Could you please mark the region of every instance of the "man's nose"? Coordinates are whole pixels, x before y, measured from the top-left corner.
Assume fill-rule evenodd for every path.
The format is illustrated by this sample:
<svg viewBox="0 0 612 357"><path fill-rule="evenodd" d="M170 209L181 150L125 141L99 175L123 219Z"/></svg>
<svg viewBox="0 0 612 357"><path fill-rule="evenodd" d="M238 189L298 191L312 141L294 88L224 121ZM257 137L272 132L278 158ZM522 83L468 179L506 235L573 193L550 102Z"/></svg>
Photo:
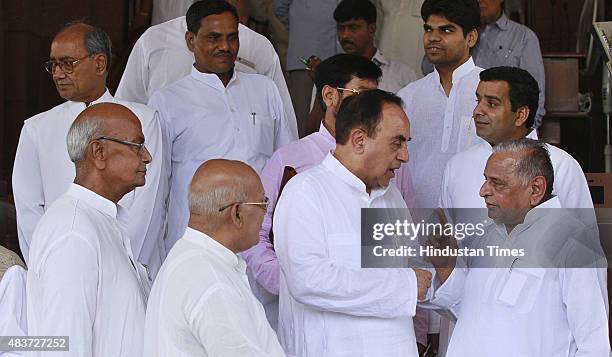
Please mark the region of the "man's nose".
<svg viewBox="0 0 612 357"><path fill-rule="evenodd" d="M485 180L485 181L482 185L479 192L480 197L484 197L483 198L491 195L489 186L488 181Z"/></svg>
<svg viewBox="0 0 612 357"><path fill-rule="evenodd" d="M404 163L408 162L409 158L409 154L407 145L401 149L400 150L398 154L398 160Z"/></svg>
<svg viewBox="0 0 612 357"><path fill-rule="evenodd" d="M143 148L142 157L143 163L144 161L146 165L152 161L152 156L149 151L147 147L145 146Z"/></svg>

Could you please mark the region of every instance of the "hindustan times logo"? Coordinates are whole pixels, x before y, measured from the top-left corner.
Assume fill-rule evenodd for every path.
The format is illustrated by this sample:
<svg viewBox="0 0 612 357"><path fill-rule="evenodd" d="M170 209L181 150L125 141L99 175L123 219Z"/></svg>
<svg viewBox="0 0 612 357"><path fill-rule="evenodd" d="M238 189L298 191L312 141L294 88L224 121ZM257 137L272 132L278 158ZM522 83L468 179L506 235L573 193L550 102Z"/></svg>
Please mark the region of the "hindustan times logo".
<svg viewBox="0 0 612 357"><path fill-rule="evenodd" d="M423 220L418 223L414 223L408 220L398 220L394 223L375 223L373 226L372 238L378 242L386 237L406 237L407 239L414 240L419 236L453 236L455 239L460 240L474 235L482 237L485 233L484 227L486 222L476 223L458 223L454 224L450 223L427 223Z"/></svg>

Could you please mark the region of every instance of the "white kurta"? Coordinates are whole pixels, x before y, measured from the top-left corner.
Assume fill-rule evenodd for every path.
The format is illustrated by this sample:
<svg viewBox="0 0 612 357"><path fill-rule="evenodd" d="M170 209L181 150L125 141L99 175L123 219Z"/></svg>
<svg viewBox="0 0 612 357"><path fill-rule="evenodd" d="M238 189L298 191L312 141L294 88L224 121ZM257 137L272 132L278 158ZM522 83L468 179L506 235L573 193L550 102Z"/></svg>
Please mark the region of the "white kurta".
<svg viewBox="0 0 612 357"><path fill-rule="evenodd" d="M147 287L146 274L139 264L133 258L125 228L129 218L123 208L79 185L72 184L66 193L53 203L42 218L33 236L30 254L30 263L27 278L28 333L32 336L70 336L70 349L61 356L84 356L101 357L116 356L135 357L142 356Z"/></svg>
<svg viewBox="0 0 612 357"><path fill-rule="evenodd" d="M416 81L418 78L414 70L407 65L399 61L394 60L390 60L383 55L380 50L377 50L372 60L375 64L379 66L382 72L382 76L379 82L378 88L384 90L396 93L401 89L410 83Z"/></svg>
<svg viewBox="0 0 612 357"><path fill-rule="evenodd" d="M15 200L20 247L27 264L33 263L28 257L31 238L35 228L44 213L57 198L66 192L75 177L75 168L68 155L66 139L69 128L78 115L86 108L85 103L68 101L47 111L30 118L24 122L16 154L12 179L12 183ZM138 260L149 267L150 275L154 277L165 256L165 248L163 242L163 234L165 218L165 204L161 199L164 189L160 180L168 157L162 155L168 155L162 147L162 135L160 123L155 111L144 105L116 99L107 91L91 104L106 102L118 103L127 107L139 118L145 138L145 144L152 157L152 161L147 167L146 184L125 195L119 203L130 211L128 230L133 251Z"/></svg>
<svg viewBox="0 0 612 357"><path fill-rule="evenodd" d="M158 110L170 146L172 171L169 196L168 229L166 244L169 249L183 234L187 225L189 215L187 199L188 195L188 186L197 168L204 162L211 159L222 158L242 161L248 164L259 173L272 153L281 146L297 139L284 114L281 100L276 87L270 79L256 74L247 74L235 71L226 88L217 75L201 73L193 67L192 73L179 81L157 92L151 97L149 105Z"/></svg>
<svg viewBox="0 0 612 357"><path fill-rule="evenodd" d="M149 357L164 356L217 356L230 357L257 356L266 357L285 356L274 332L268 323L262 306L251 291L246 273L246 264L243 259L207 235L191 228L187 228L185 234L170 252L154 284L148 304L145 328L145 344L144 355Z"/></svg>
<svg viewBox="0 0 612 357"><path fill-rule="evenodd" d="M478 143L467 150L457 154L450 159L446 166L443 177L440 198L441 207L448 208L486 208L484 200L479 194L480 189L484 181L483 173L488 159L492 152L492 146L483 139L479 139ZM553 194L557 196L563 208L594 208L587 182L583 172L579 164L573 157L563 150L547 144L554 171L554 177Z"/></svg>
<svg viewBox="0 0 612 357"><path fill-rule="evenodd" d="M318 357L333 356L386 356L418 356L412 318L415 313L417 298L416 276L412 269L361 269L361 246L360 223L361 208L406 208L405 203L398 189L393 185L367 193L363 182L349 171L329 153L321 164L294 177L287 183L276 207L273 226L276 251L281 268L279 326L278 332L281 343L289 355Z"/></svg>
<svg viewBox="0 0 612 357"><path fill-rule="evenodd" d="M584 357L608 357L610 350L608 335L608 305L606 287L605 270L586 268L534 268L535 265L524 265L520 259L496 258L499 262L498 268L456 268L446 282L436 290L433 303L446 308L453 308L460 313L446 355L450 357L481 356L517 357L565 357L569 356ZM501 239L507 248L519 247L541 239L552 238L556 240L577 232L575 228L588 229L570 215L562 216L562 210L541 210L560 207L558 199L554 198L529 211L523 224L516 226L508 236L503 226L493 226L491 233L500 235L494 238ZM543 232L553 233L549 236L543 235Z"/></svg>
<svg viewBox="0 0 612 357"><path fill-rule="evenodd" d="M404 108L411 124L411 140L408 145L411 158L408 164L412 175L416 196L416 207L423 208L430 208L437 207L442 177L447 161L456 153L464 150L476 143L477 137L472 118L472 112L476 105L476 97L475 93L479 82L479 73L483 70L475 65L471 58L454 71L452 78L453 85L448 98L441 84L439 74L436 70L420 80L413 82L397 93L404 101Z"/></svg>
<svg viewBox="0 0 612 357"><path fill-rule="evenodd" d="M137 41L130 55L117 90L116 97L145 104L154 92L177 81L190 73L194 60L194 54L188 50L185 41L185 33L187 29L185 15L149 28ZM273 80L277 87L283 102L283 107L291 129L297 134L297 124L294 110L276 51L268 39L247 27L239 23L239 36L240 46L235 67L240 72L262 74Z"/></svg>

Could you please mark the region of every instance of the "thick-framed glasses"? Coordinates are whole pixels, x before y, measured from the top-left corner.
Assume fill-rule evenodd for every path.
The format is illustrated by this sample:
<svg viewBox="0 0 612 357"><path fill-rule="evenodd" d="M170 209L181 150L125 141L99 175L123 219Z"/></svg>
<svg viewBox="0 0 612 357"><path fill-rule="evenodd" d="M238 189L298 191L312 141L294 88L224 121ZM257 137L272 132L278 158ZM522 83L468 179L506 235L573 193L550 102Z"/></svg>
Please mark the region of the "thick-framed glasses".
<svg viewBox="0 0 612 357"><path fill-rule="evenodd" d="M346 91L354 93L355 95L359 95L361 92L360 90L354 89L345 88L341 87L337 87L336 89L342 91Z"/></svg>
<svg viewBox="0 0 612 357"><path fill-rule="evenodd" d="M58 65L65 74L71 74L74 70L75 65L79 62L85 59L94 55L95 54L91 54L84 57L75 60L71 60L53 61L51 60L43 63L43 66L49 74L53 74Z"/></svg>
<svg viewBox="0 0 612 357"><path fill-rule="evenodd" d="M97 138L94 140L105 140L114 142L129 146L136 148L139 154L143 154L145 149L146 148L144 143L136 143L115 138L103 136Z"/></svg>
<svg viewBox="0 0 612 357"><path fill-rule="evenodd" d="M221 212L228 208L238 204L247 205L253 205L257 206L265 211L267 210L267 207L269 203L268 197L264 197L264 202L235 202L224 206L218 209L220 210L217 211Z"/></svg>

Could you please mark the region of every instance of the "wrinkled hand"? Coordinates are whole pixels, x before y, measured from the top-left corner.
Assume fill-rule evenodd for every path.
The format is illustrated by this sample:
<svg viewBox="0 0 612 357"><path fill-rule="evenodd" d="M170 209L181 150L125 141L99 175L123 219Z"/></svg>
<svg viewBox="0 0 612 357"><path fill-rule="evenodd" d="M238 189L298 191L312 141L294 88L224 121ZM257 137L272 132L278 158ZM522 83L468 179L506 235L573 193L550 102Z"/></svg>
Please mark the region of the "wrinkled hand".
<svg viewBox="0 0 612 357"><path fill-rule="evenodd" d="M416 275L417 281L417 287L418 291L417 296L418 300L422 300L425 299L428 290L431 285L432 275L429 271L424 270L416 268L413 268Z"/></svg>

